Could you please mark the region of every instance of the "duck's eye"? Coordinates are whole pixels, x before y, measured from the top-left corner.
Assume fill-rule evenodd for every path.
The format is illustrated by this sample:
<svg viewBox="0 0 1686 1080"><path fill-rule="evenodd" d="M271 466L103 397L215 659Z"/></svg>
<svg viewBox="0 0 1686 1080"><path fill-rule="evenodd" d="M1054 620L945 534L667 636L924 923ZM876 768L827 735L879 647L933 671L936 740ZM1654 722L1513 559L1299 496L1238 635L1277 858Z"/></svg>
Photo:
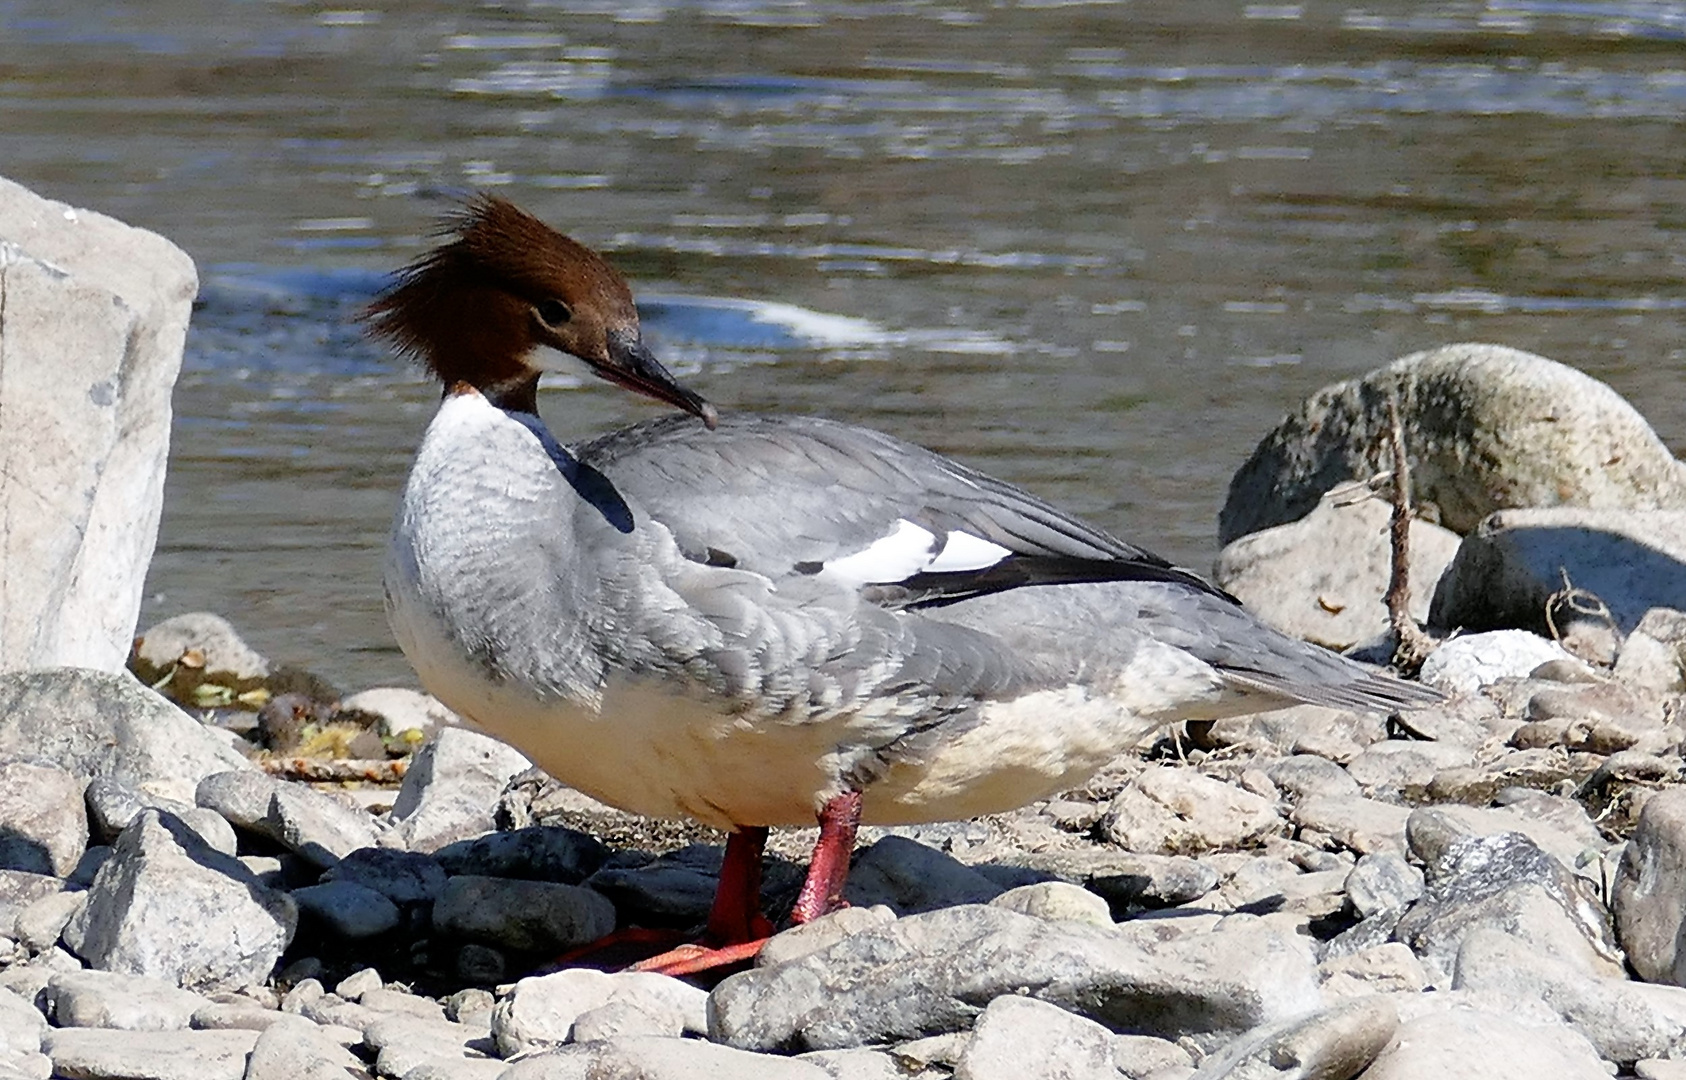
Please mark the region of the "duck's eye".
<svg viewBox="0 0 1686 1080"><path fill-rule="evenodd" d="M547 299L538 303L535 310L541 321L549 327L558 327L570 321L572 317L572 312L568 305L557 299Z"/></svg>

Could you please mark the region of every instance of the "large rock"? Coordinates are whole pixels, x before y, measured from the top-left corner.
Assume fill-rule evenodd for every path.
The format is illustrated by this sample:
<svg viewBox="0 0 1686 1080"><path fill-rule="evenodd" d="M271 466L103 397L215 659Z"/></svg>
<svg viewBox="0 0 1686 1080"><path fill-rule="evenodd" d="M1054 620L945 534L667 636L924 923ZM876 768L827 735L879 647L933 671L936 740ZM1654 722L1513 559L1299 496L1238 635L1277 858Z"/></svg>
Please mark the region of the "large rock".
<svg viewBox="0 0 1686 1080"><path fill-rule="evenodd" d="M991 907L965 906L905 918L852 935L826 950L783 964L731 976L709 998L710 1037L738 1047L789 1052L893 1042L968 1029L990 1000L1019 992L1127 1033L1190 1038L1208 1049L1255 1026L1308 1013L1321 1003L1309 946L1246 917L1220 931L1160 938L1150 926L1137 935L1074 923L1055 923Z"/></svg>
<svg viewBox="0 0 1686 1080"><path fill-rule="evenodd" d="M1547 634L1547 603L1569 583L1602 599L1622 634L1632 631L1652 607L1686 608L1686 510L1622 510L1606 508L1544 507L1506 510L1488 517L1464 540L1436 590L1429 618L1431 626L1472 630L1517 628ZM1573 612L1555 608L1559 631L1563 631Z"/></svg>
<svg viewBox="0 0 1686 1080"><path fill-rule="evenodd" d="M1466 1080L1534 1080L1551 1076L1552 1080L1608 1080L1609 1074L1594 1048L1580 1035L1562 1026L1538 1026L1505 1016L1464 1008L1454 1008L1419 1016L1401 1025L1393 1041L1363 1074L1364 1080L1423 1080L1456 1077Z"/></svg>
<svg viewBox="0 0 1686 1080"><path fill-rule="evenodd" d="M124 831L90 888L88 904L72 918L64 933L65 942L91 966L102 970L149 976L191 989L244 986L263 982L291 938L297 922L297 907L290 897L262 885L238 860L216 851L182 823L151 809L142 812Z"/></svg>
<svg viewBox="0 0 1686 1080"><path fill-rule="evenodd" d="M1347 500L1335 493L1322 499L1303 519L1248 534L1227 545L1220 553L1214 569L1215 582L1242 600L1250 611L1281 631L1338 650L1378 637L1390 627L1384 598L1391 576L1390 505L1359 490ZM1458 550L1459 536L1429 521L1413 520L1410 531L1411 613L1419 622L1426 620L1435 584Z"/></svg>
<svg viewBox="0 0 1686 1080"><path fill-rule="evenodd" d="M1686 789L1672 788L1655 793L1645 804L1632 836L1623 853L1612 895L1616 931L1630 963L1642 979L1686 986L1686 954L1678 946L1686 926Z"/></svg>
<svg viewBox="0 0 1686 1080"><path fill-rule="evenodd" d="M1363 480L1391 468L1387 411L1388 393L1396 391L1412 470L1413 497L1437 507L1442 525L1465 534L1492 511L1514 507L1562 505L1634 509L1686 506L1686 473L1642 416L1608 386L1578 371L1535 355L1495 345L1458 344L1409 355L1362 377L1332 384L1316 392L1266 436L1232 480L1218 526L1222 542L1306 516L1325 492L1348 480Z"/></svg>
<svg viewBox="0 0 1686 1080"><path fill-rule="evenodd" d="M0 481L0 670L62 665L121 670L136 626L145 574L156 542L169 442L172 393L198 279L189 256L161 237L96 213L43 199L15 183L0 178L0 292L6 304L0 330Z"/></svg>
<svg viewBox="0 0 1686 1080"><path fill-rule="evenodd" d="M252 769L251 763L198 722L124 672L114 674L77 668L59 668L0 674L0 755L43 758L82 778L106 777L139 791L192 804L197 783L207 776L232 769Z"/></svg>

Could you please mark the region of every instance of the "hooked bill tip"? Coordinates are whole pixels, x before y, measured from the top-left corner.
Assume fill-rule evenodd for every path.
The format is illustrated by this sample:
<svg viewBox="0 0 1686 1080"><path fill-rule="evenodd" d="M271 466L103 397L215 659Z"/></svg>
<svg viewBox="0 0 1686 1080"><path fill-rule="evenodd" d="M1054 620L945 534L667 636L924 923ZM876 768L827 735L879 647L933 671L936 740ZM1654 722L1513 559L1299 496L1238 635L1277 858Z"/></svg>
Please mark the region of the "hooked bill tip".
<svg viewBox="0 0 1686 1080"><path fill-rule="evenodd" d="M712 431L718 427L718 412L711 403L703 402L698 414L707 429Z"/></svg>

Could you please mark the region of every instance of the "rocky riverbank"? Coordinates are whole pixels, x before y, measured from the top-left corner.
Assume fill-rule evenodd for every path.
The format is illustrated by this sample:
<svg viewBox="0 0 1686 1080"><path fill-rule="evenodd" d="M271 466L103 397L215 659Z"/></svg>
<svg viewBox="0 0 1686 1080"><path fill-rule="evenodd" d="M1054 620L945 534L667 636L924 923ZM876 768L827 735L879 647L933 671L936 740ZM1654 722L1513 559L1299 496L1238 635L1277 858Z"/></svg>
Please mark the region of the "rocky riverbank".
<svg viewBox="0 0 1686 1080"><path fill-rule="evenodd" d="M73 486L146 459L160 471L121 490L154 494L162 471L156 424L173 370L164 315L149 315L86 372L66 366L48 383L0 381L0 411L85 380L101 424L153 403L149 457L118 441L36 443L0 430L0 473L79 493L74 514L0 500L0 1078L1686 1078L1686 557L1682 468L1627 402L1570 368L1498 346L1455 345L1398 362L1313 396L1269 435L1235 477L1219 580L1279 626L1329 645L1386 655L1387 507L1374 496L1388 457L1381 416L1396 401L1411 462L1417 613L1443 640L1419 676L1448 701L1393 717L1306 707L1178 726L1121 755L1084 787L1004 816L862 833L847 891L853 907L777 935L752 968L714 983L573 968L548 970L556 956L622 926L687 931L706 914L721 858L720 836L685 823L643 821L561 788L516 754L413 691L378 687L345 697L306 672L290 671L240 641L238 629L207 613L144 629L124 668L139 579L112 586L99 619L59 603L102 593L93 567L143 569L155 507L125 510L139 526L118 536L96 487ZM0 187L0 285L7 289L6 344L82 314L139 304L123 282L84 269L89 219L20 190ZM813 834L775 836L763 896L767 909L788 907ZM98 225L148 259L151 239Z"/></svg>

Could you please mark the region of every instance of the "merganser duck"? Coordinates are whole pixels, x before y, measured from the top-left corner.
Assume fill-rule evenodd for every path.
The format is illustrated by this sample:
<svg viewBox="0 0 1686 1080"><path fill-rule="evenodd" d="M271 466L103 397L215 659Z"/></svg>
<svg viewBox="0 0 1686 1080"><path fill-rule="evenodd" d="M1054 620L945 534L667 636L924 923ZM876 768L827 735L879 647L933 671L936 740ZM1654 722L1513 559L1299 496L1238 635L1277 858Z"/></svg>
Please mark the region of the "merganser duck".
<svg viewBox="0 0 1686 1080"><path fill-rule="evenodd" d="M501 198L479 197L445 224L446 241L405 269L368 311L373 332L430 369L446 388L401 496L384 573L387 617L423 685L450 707L521 750L557 779L603 802L645 816L694 818L731 834L707 938L715 946L654 965L674 973L751 955L772 927L758 914L761 858L768 826L820 823L820 840L790 920L803 923L839 906L858 823L922 823L1007 811L1076 785L1160 725L1306 702L1382 712L1427 703L1440 695L1272 630L1214 585L1002 481L880 432L821 418L722 414L666 371L644 344L630 288L602 257ZM536 391L542 373L574 364L681 411L571 446L558 442L537 413Z"/></svg>

